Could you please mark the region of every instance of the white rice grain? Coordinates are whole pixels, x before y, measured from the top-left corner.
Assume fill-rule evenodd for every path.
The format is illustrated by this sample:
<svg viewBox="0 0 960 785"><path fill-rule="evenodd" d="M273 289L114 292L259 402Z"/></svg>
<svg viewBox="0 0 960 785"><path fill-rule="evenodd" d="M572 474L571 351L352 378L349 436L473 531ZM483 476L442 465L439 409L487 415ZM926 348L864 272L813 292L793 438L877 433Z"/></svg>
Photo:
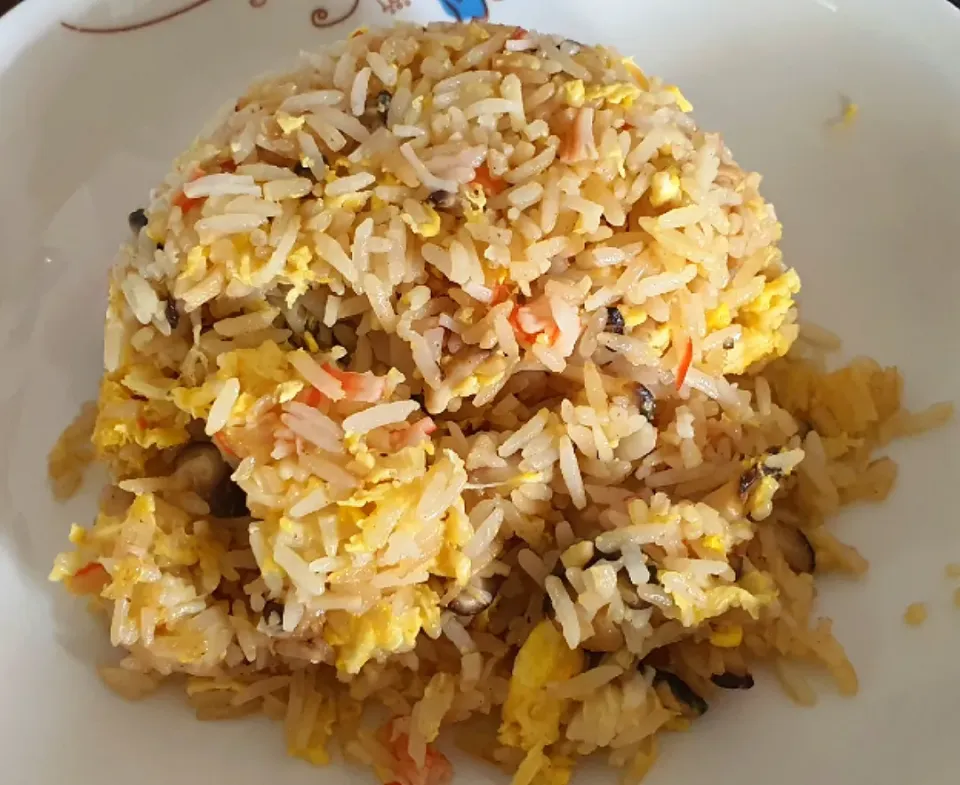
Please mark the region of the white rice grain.
<svg viewBox="0 0 960 785"><path fill-rule="evenodd" d="M365 112L366 97L373 68L365 67L358 72L355 78L351 89L350 98L351 112L355 117L359 117Z"/></svg>
<svg viewBox="0 0 960 785"><path fill-rule="evenodd" d="M415 401L397 401L392 403L379 404L347 417L343 422L344 431L349 434L363 434L380 427L405 421L408 416L419 409L419 404Z"/></svg>
<svg viewBox="0 0 960 785"><path fill-rule="evenodd" d="M372 173L366 172L362 172L357 174L346 177L336 179L325 188L325 195L331 198L360 191L370 186L376 181L376 177Z"/></svg>
<svg viewBox="0 0 960 785"><path fill-rule="evenodd" d="M400 146L401 153L413 169L418 180L426 187L434 191L445 191L453 193L457 192L459 185L456 181L443 179L435 176L430 172L418 156L408 141Z"/></svg>
<svg viewBox="0 0 960 785"><path fill-rule="evenodd" d="M344 398L344 391L339 381L325 370L305 352L300 351L291 353L287 356L290 362L300 375L318 390L332 400L336 401Z"/></svg>
<svg viewBox="0 0 960 785"><path fill-rule="evenodd" d="M565 640L570 649L575 649L579 645L581 637L580 626L575 607L566 590L561 579L553 575L549 575L545 578L544 585L553 606L557 621L560 625Z"/></svg>
<svg viewBox="0 0 960 785"><path fill-rule="evenodd" d="M520 450L544 430L550 413L545 409L541 409L538 413L507 439L499 448L497 452L501 458L507 458Z"/></svg>
<svg viewBox="0 0 960 785"><path fill-rule="evenodd" d="M183 193L187 198L194 199L216 196L243 195L258 197L262 196L261 187L255 183L253 177L246 175L219 173L204 176L184 184Z"/></svg>
<svg viewBox="0 0 960 785"><path fill-rule="evenodd" d="M341 90L320 90L311 92L303 93L289 97L280 105L279 110L293 115L313 110L325 106L336 106L343 102L345 95Z"/></svg>
<svg viewBox="0 0 960 785"><path fill-rule="evenodd" d="M559 462L562 475L575 507L583 510L587 503L582 477L572 442L569 436L565 434L559 439Z"/></svg>
<svg viewBox="0 0 960 785"><path fill-rule="evenodd" d="M204 430L207 436L211 436L217 433L226 426L234 405L237 401L240 393L240 383L237 378L231 377L225 381L212 405Z"/></svg>

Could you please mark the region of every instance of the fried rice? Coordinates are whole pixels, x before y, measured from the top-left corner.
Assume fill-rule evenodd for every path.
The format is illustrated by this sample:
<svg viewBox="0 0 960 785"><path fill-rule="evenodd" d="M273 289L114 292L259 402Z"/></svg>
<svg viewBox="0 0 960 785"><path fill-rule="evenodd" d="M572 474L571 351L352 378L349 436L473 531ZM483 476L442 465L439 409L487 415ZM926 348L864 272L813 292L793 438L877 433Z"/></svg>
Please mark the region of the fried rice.
<svg viewBox="0 0 960 785"><path fill-rule="evenodd" d="M797 326L798 274L783 263L777 214L759 194L760 176L740 169L718 135L698 130L683 94L612 50L510 27L474 23L366 29L319 53L304 54L298 70L258 82L222 111L130 221L133 234L111 273L98 404L73 424L51 454L50 473L61 496L76 490L92 445L113 476L92 527L75 526L50 575L104 614L123 660L100 671L107 685L135 700L170 682L181 684L200 719L228 719L261 712L282 722L289 754L326 764L334 743L344 758L371 766L385 783L441 785L453 771L435 743L447 727L459 746L511 772L515 785L567 783L579 758L599 752L636 783L656 760L658 733L686 728L720 691L751 688L756 668L769 667L798 704L817 701L804 671L822 667L843 695L857 692L857 677L827 619L815 615L816 576L833 571L860 576L868 564L823 525L843 504L884 499L896 479L896 465L875 453L892 439L940 425L953 411L944 403L914 415L901 408L901 376L865 358L831 371L826 358L839 344L826 330Z"/></svg>

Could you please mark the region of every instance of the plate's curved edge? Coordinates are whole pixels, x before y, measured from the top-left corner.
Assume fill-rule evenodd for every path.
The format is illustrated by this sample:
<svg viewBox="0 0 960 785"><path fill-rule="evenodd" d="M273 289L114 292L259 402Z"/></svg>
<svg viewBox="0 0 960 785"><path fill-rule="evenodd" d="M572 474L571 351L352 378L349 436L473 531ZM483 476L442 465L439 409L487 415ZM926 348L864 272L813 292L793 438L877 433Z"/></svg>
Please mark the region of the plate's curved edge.
<svg viewBox="0 0 960 785"><path fill-rule="evenodd" d="M90 26L63 20L60 21L60 26L68 31L87 34L109 34L129 32L145 29L182 16L209 3L212 0L192 0L190 2L161 14L147 17L143 19L115 25L101 26ZM258 7L264 5L265 0L249 0L251 6Z"/></svg>
<svg viewBox="0 0 960 785"><path fill-rule="evenodd" d="M135 32L156 26L179 18L208 4L212 0L190 0L170 9L157 14L137 15L129 20L107 25L93 25L66 20L60 20L60 26L71 32L92 35L105 35ZM317 5L311 9L309 5L304 9L309 12L309 18L312 25L318 28L330 28L347 21L359 10L361 0L349 0L349 4L344 8L331 10L327 4ZM410 5L410 0L389 0L385 2L378 2L385 13L394 13ZM263 8L268 5L268 0L246 0L251 9Z"/></svg>
<svg viewBox="0 0 960 785"><path fill-rule="evenodd" d="M64 6L62 2L58 3L54 0L25 0L16 5L0 18L0 74L4 71L32 44L43 35L54 25L58 10L55 6Z"/></svg>
<svg viewBox="0 0 960 785"><path fill-rule="evenodd" d="M54 12L58 17L57 24L66 31L89 35L106 35L138 32L180 18L209 4L212 0L183 0L177 5L150 13L149 8L129 15L124 15L118 20L109 24L91 24L73 17L71 8ZM361 0L347 0L345 5L338 0L331 5L330 0L321 3L305 2L305 10L312 26L323 29L334 27L350 20L360 8ZM435 0L441 12L451 19L462 22L474 19L490 19L490 9L488 0ZM28 5L31 12L41 18L39 9L41 5L37 0L23 0L0 24L0 44L4 39L6 28L22 30L24 10ZM392 16L411 7L413 0L375 0L383 14ZM254 9L265 8L271 0L246 0L249 7ZM97 2L81 4L81 15L96 8ZM434 0L420 0L420 2L433 4ZM51 15L47 20L49 25L54 25Z"/></svg>

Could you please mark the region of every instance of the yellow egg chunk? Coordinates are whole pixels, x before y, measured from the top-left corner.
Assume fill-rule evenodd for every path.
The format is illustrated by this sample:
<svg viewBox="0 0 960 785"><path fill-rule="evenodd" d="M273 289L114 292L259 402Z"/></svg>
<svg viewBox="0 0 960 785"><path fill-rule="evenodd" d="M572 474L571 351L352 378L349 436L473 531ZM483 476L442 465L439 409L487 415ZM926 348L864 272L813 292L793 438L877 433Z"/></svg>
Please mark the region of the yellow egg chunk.
<svg viewBox="0 0 960 785"><path fill-rule="evenodd" d="M650 202L655 207L660 207L677 199L681 195L680 180L679 176L676 171L668 170L660 171L653 175L650 190Z"/></svg>
<svg viewBox="0 0 960 785"><path fill-rule="evenodd" d="M390 603L379 603L361 616L343 611L333 611L329 613L324 635L327 642L338 648L337 668L349 674L356 674L366 662L373 658L380 658L389 653L412 649L419 633L423 630L433 638L439 633L439 618L438 597L427 588L419 586L412 589L413 599L411 608L399 614L395 614Z"/></svg>
<svg viewBox="0 0 960 785"><path fill-rule="evenodd" d="M583 653L579 650L570 650L562 635L551 621L543 621L532 631L518 653L513 668L499 736L503 743L527 750L552 744L558 739L561 716L567 701L551 696L546 687L548 683L565 681L580 673L583 667Z"/></svg>
<svg viewBox="0 0 960 785"><path fill-rule="evenodd" d="M785 332L785 323L788 313L794 306L794 297L800 290L800 281L795 271L790 270L766 284L758 297L741 307L733 321L743 325L743 332L733 349L726 353L722 372L729 374L742 374L754 364L785 355L793 342ZM727 317L721 313L713 315L713 322L718 325Z"/></svg>

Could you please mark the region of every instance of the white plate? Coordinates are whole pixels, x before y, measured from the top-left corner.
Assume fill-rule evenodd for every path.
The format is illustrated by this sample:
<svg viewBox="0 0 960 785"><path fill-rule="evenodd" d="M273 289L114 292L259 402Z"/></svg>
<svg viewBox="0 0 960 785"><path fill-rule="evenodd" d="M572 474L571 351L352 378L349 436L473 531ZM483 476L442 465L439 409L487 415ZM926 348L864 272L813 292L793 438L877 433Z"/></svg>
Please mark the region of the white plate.
<svg viewBox="0 0 960 785"><path fill-rule="evenodd" d="M362 24L483 13L483 0L258 0L203 0L175 18L124 33L75 32L67 24L98 29L136 26L190 5L186 0L29 0L0 21L0 475L0 606L4 625L0 653L0 779L11 784L96 782L100 785L221 782L347 783L356 772L334 766L322 772L283 756L280 728L264 720L202 726L172 697L128 705L105 691L93 671L105 644L79 604L45 581L72 519L87 520L92 500L57 506L45 486L45 453L83 400L93 397L99 370L105 270L126 230L126 217L213 111L255 75ZM960 397L957 215L960 198L960 14L943 0L596 0L583 2L491 1L491 19L564 33L581 41L613 43L648 69L682 84L703 127L721 130L742 163L767 174L766 189L785 223L785 256L803 275L806 315L843 333L851 348L903 368L912 406ZM841 522L841 534L857 544L874 565L867 581L827 581L822 600L861 675L862 694L853 700L825 695L817 709L797 710L770 687L724 697L690 734L672 737L650 785L710 778L718 783L808 785L812 776L847 785L955 782L960 759L960 612L953 608L943 565L960 559L960 528L954 506L958 490L957 425L894 451L902 466L899 489L886 506L856 509ZM901 614L911 601L928 601L932 618L918 630L906 629ZM861 106L853 127L829 129L828 120L839 112L843 93ZM505 782L497 771L466 765L457 782Z"/></svg>

